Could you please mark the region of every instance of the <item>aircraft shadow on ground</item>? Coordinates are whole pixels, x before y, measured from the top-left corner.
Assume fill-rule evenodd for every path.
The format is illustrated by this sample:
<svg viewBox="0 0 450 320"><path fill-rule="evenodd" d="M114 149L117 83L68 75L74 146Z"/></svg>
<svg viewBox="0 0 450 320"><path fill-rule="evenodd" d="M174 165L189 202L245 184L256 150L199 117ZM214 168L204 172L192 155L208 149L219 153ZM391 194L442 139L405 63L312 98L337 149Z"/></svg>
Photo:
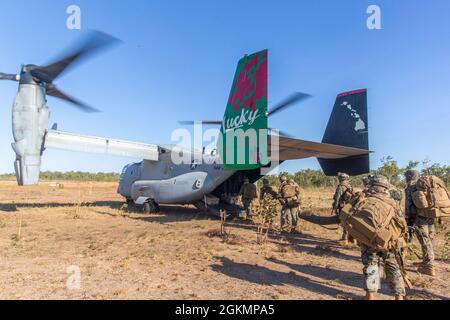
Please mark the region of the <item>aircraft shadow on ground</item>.
<svg viewBox="0 0 450 320"><path fill-rule="evenodd" d="M210 220L215 218L193 207L189 207L172 205L160 205L161 212L154 214L143 214L140 208L132 206L129 209L123 208L124 202L120 201L94 201L92 202L84 202L80 204L76 203L51 202L39 203L0 203L0 212L15 212L20 209L29 209L36 208L40 209L51 208L78 207L79 206L88 208L91 207L105 207L116 210L123 209L123 213L132 219L141 220L148 222L166 223L195 220ZM117 216L107 211L95 210L96 213L113 216Z"/></svg>
<svg viewBox="0 0 450 320"><path fill-rule="evenodd" d="M356 295L330 286L315 280L296 274L283 272L274 270L261 266L235 262L225 257L220 257L221 264L213 264L211 267L213 271L224 274L224 275L241 280L251 282L257 284L269 286L273 286L290 285L296 287L300 287L318 294L323 294L335 298L343 297L353 299L360 299L361 297ZM353 272L348 274L344 271L340 271L341 273L338 277L346 279L354 276ZM324 272L320 266L314 271L318 273L317 278Z"/></svg>
<svg viewBox="0 0 450 320"><path fill-rule="evenodd" d="M168 223L188 221L199 220L210 220L214 218L197 209L192 207L176 206L172 206L160 205L160 212L155 214L151 214L135 215L129 217L129 218L142 221L149 222L164 224ZM135 210L130 212L136 212Z"/></svg>
<svg viewBox="0 0 450 320"><path fill-rule="evenodd" d="M76 207L81 206L77 203L47 202L45 203L11 203L5 204L7 203L0 204L0 211L9 212L13 212L19 209L24 208L48 208L71 207ZM109 207L113 209L119 209L123 206L123 202L117 201L98 201L94 202L84 202L80 205L84 207L100 206L104 206Z"/></svg>

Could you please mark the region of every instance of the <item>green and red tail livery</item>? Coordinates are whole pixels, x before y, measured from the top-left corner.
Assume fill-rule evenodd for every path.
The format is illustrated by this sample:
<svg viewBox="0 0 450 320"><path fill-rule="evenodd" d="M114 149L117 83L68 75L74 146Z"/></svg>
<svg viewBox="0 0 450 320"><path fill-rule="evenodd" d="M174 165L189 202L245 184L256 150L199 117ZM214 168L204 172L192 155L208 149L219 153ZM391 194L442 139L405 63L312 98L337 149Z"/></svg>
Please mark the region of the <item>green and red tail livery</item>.
<svg viewBox="0 0 450 320"><path fill-rule="evenodd" d="M268 51L264 50L244 57L238 63L226 109L221 130L221 137L219 140L219 148L221 155L221 159L226 169L233 170L240 170L257 168L267 164L264 160L267 156L267 137L268 79Z"/></svg>

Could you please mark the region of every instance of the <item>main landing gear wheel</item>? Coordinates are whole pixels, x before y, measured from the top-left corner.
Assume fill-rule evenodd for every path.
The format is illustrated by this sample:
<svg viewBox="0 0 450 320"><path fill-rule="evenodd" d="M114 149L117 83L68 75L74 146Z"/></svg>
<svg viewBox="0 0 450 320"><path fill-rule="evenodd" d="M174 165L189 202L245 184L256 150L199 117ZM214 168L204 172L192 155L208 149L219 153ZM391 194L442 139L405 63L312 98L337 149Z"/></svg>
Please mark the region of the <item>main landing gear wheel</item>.
<svg viewBox="0 0 450 320"><path fill-rule="evenodd" d="M143 212L147 214L154 213L158 213L160 210L159 205L152 200L148 200L150 201L145 202L143 206Z"/></svg>

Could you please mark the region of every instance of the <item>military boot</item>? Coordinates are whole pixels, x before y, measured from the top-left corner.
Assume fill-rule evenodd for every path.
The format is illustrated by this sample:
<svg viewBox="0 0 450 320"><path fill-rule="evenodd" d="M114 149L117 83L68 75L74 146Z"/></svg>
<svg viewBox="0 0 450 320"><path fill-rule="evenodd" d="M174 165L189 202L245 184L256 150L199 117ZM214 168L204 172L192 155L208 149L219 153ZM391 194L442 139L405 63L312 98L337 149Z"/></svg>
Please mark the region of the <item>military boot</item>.
<svg viewBox="0 0 450 320"><path fill-rule="evenodd" d="M423 264L419 266L417 271L422 274L434 277L436 274L434 266L427 265L423 265Z"/></svg>
<svg viewBox="0 0 450 320"><path fill-rule="evenodd" d="M365 300L376 300L376 297L375 292L371 292L367 291L366 292Z"/></svg>

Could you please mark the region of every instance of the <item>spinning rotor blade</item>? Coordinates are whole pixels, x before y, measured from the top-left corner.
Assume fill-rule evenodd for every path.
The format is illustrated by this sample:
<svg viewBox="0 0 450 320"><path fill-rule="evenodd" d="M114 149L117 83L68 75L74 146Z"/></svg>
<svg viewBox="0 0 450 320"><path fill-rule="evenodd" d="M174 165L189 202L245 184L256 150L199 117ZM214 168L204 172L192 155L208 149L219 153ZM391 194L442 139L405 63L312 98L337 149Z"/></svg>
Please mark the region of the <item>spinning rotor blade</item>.
<svg viewBox="0 0 450 320"><path fill-rule="evenodd" d="M299 102L307 99L311 97L311 95L304 93L297 92L292 94L287 98L278 104L274 106L271 110L267 112L267 117L269 117L283 110L284 109L289 107ZM211 125L222 125L223 122L218 120L214 120L212 121L201 121L202 124ZM180 126L181 125L194 125L196 121L179 121ZM281 135L286 136L288 137L291 136L284 133Z"/></svg>
<svg viewBox="0 0 450 320"><path fill-rule="evenodd" d="M193 125L197 122L201 122L201 124L212 125L222 125L222 121L215 120L213 121L179 121L179 124L182 125Z"/></svg>
<svg viewBox="0 0 450 320"><path fill-rule="evenodd" d="M267 128L273 133L277 133L277 135L282 136L289 137L293 137L292 135L284 131L278 129L272 128ZM202 123L200 124L215 125L222 125L222 121L197 121ZM179 121L179 124L182 125L193 125L197 122L195 121Z"/></svg>
<svg viewBox="0 0 450 320"><path fill-rule="evenodd" d="M61 59L60 60L46 66L40 66L31 70L31 74L42 81L48 83L52 82L66 71L69 67L87 57L120 41L119 40L105 33L97 31L92 31L88 37L79 47L70 54Z"/></svg>
<svg viewBox="0 0 450 320"><path fill-rule="evenodd" d="M48 84L47 87L47 95L62 99L63 100L67 101L73 104L82 111L91 113L94 112L98 112L100 111L70 96L63 92L54 85L52 84Z"/></svg>
<svg viewBox="0 0 450 320"><path fill-rule="evenodd" d="M10 74L0 73L0 80L4 80L19 81L19 76L16 74Z"/></svg>
<svg viewBox="0 0 450 320"><path fill-rule="evenodd" d="M268 117L273 115L283 110L284 109L289 107L299 102L307 99L311 97L311 95L303 93L297 92L291 95L287 98L278 104L273 107L272 108L267 114Z"/></svg>
<svg viewBox="0 0 450 320"><path fill-rule="evenodd" d="M292 135L282 130L277 129L273 128L269 128L270 132L273 134L277 133L276 134L276 135L290 138L294 137Z"/></svg>

